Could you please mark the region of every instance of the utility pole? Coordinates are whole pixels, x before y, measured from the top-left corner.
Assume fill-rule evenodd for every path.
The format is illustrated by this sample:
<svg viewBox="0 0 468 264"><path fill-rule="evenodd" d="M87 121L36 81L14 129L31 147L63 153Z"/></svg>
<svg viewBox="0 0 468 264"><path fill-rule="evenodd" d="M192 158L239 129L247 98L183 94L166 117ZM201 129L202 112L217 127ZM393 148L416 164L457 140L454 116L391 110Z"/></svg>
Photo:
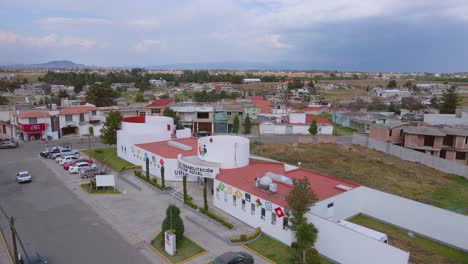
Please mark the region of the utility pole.
<svg viewBox="0 0 468 264"><path fill-rule="evenodd" d="M14 219L12 216L10 219L10 227L12 235L12 239L13 245L14 255L15 263L19 263L18 256L17 246L16 241L16 231L14 225Z"/></svg>

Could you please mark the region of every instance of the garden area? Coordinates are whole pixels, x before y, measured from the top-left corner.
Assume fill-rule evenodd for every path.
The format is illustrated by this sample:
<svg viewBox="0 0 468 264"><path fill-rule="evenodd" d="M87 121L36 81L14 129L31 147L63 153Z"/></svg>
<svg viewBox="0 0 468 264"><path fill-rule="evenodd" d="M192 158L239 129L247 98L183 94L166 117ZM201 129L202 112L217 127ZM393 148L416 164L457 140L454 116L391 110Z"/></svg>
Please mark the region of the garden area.
<svg viewBox="0 0 468 264"><path fill-rule="evenodd" d="M396 227L388 225L361 214L347 221L361 225L386 234L389 239L389 244L405 251L410 252L410 262L416 264L430 263L433 264L459 264L468 263L468 253L439 243L416 235L414 237L410 237L407 232Z"/></svg>
<svg viewBox="0 0 468 264"><path fill-rule="evenodd" d="M117 156L116 148L101 148L103 149L86 150L82 151L84 154L97 161L100 162L109 167L113 170L117 172L119 172L123 170L128 168L132 168L134 165L122 159Z"/></svg>

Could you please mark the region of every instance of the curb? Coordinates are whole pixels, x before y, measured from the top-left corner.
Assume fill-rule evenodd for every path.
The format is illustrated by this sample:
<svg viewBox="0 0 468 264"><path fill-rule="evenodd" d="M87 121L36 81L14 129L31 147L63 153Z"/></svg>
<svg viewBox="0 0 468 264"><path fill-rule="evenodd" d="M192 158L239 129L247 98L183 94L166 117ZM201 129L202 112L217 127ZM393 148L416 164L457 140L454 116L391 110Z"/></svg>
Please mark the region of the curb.
<svg viewBox="0 0 468 264"><path fill-rule="evenodd" d="M208 253L208 250L207 250L195 241L189 237L185 235L183 236L188 239L195 244L204 250L204 251L201 252L186 259L182 260L178 262L173 262L162 253L155 248L151 242L149 245L151 249L152 250L158 255L169 263L176 264L181 264L189 261L207 253ZM160 230L155 236L155 237L159 235L161 232Z"/></svg>
<svg viewBox="0 0 468 264"><path fill-rule="evenodd" d="M8 258L11 264L14 264L14 262L7 247L6 242L3 235L3 233L0 229L0 240Z"/></svg>
<svg viewBox="0 0 468 264"><path fill-rule="evenodd" d="M267 262L272 264L276 264L276 262L274 262L264 256L256 251L250 248L243 244L243 245L240 246L250 251L260 257Z"/></svg>

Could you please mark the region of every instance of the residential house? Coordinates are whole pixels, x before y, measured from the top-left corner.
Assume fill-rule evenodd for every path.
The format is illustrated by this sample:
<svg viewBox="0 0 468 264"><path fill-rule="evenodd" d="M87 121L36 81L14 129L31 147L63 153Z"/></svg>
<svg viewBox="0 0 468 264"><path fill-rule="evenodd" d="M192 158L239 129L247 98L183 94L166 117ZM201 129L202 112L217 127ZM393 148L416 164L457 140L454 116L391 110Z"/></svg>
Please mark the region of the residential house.
<svg viewBox="0 0 468 264"><path fill-rule="evenodd" d="M38 110L32 110L34 111L12 112L10 118L11 123L13 126L13 134L22 140L27 141L45 139L49 138L54 139L59 139L59 131L58 120L55 114L58 111Z"/></svg>
<svg viewBox="0 0 468 264"><path fill-rule="evenodd" d="M156 100L155 100L150 104L146 106L146 111L143 115L143 111L141 114L140 112L140 116L147 115L162 115L164 108L168 106L172 103L172 100L170 99L158 99Z"/></svg>
<svg viewBox="0 0 468 264"><path fill-rule="evenodd" d="M403 129L403 147L408 148L424 153L432 155L438 157L440 156L440 152L442 148L442 144L446 133L439 129L439 128L427 126L411 126Z"/></svg>
<svg viewBox="0 0 468 264"><path fill-rule="evenodd" d="M77 135L81 136L89 134L89 127L93 127L94 134L95 136L100 135L100 130L102 127L102 123L105 119L105 117L101 115L100 110L96 106L90 105L85 105L81 106L76 106L66 107L59 110L58 114L59 118L60 130L61 137L69 135Z"/></svg>
<svg viewBox="0 0 468 264"><path fill-rule="evenodd" d="M403 129L410 126L414 126L410 123L394 122L395 123L375 124L370 125L369 139L370 138L384 142L389 142L397 145L401 145L403 140Z"/></svg>
<svg viewBox="0 0 468 264"><path fill-rule="evenodd" d="M280 116L270 115L261 115L258 117L259 121L259 126L260 134L283 135L290 135L297 134L310 135L310 132L308 130L313 119L317 122L318 130L318 135L333 135L333 127L328 119L329 118L321 118L303 113L294 112L296 113L290 113L287 115Z"/></svg>

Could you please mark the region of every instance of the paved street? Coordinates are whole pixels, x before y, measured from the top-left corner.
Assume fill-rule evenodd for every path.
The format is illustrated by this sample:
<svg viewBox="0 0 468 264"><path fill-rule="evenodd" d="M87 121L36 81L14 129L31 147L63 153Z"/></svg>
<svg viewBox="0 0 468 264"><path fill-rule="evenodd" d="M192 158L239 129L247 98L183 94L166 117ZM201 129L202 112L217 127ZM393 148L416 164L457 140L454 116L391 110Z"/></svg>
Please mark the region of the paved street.
<svg viewBox="0 0 468 264"><path fill-rule="evenodd" d="M138 247L129 243L110 227L104 219L73 193L77 190L65 188L64 183L44 163L37 154L45 145L34 142L23 144L20 148L9 150L0 150L0 205L6 213L16 218L16 228L26 248L36 250L49 259L51 263L74 263L78 264L89 263L151 263L142 253ZM15 179L15 174L21 170L29 170L33 176L32 183L18 185ZM74 145L75 148L87 148L87 143ZM11 237L6 237L8 243Z"/></svg>

